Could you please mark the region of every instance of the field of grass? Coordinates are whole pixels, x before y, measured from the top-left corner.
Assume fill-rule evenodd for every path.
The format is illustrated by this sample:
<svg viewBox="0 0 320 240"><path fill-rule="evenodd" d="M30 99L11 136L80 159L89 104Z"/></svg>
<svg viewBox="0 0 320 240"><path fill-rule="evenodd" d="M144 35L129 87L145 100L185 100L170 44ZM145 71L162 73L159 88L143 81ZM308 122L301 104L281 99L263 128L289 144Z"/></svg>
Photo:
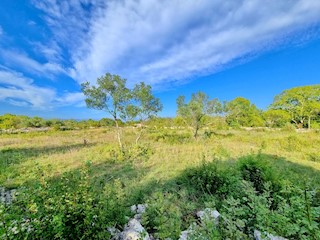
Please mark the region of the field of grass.
<svg viewBox="0 0 320 240"><path fill-rule="evenodd" d="M149 231L154 232L161 240L169 236L176 239L181 230L185 230L194 219L195 211L210 205L222 212L232 220L233 216L226 206L233 207L231 198L236 198L239 191L238 184L233 190L233 177L237 178L241 188L249 196L256 194L254 199L260 203L259 196L267 193L272 194L278 191L281 198L288 194L286 201L291 201L290 197L301 192L302 204L297 200L297 206L302 206L300 210L310 208L313 212L306 215L307 223L300 225L309 228L304 232L297 230L279 232L271 223L265 222L266 231L293 237L297 236L312 239L319 237L319 216L312 216L320 212L320 133L315 131L301 133L277 130L220 130L206 131L195 141L186 130L170 129L148 129L139 147L134 145L135 129L127 128L123 130L127 148L125 156L119 153L112 128L108 129L100 129L42 132L0 135L0 186L8 188L28 189L23 197L31 199L18 200L16 207L29 209L29 219L36 218L41 222L58 222L62 225L57 229L53 228L48 236L59 238L78 238L71 234L72 230L67 230L67 224L64 219L65 208L51 211L56 215L50 220L41 218L41 204L55 206L53 203L48 203L46 199L59 197L59 201L65 201L65 191L80 189L72 198L78 198L75 202L97 206L95 197L106 198L112 193L117 198L102 203L102 207L95 211L87 209L86 216L91 215L90 221L104 210L104 204L108 204L108 220L103 220L94 232L88 232L85 227L76 231L88 237L101 239L106 237L108 233L101 233L103 223L109 223L120 228L125 221L126 209L133 204L148 202L151 206L145 221ZM227 234L238 231L247 234L238 239L246 239L253 227L258 227L256 223L244 223L246 227L235 230L228 226L213 239L222 239L228 236L232 239L237 239ZM0 220L9 225L23 215L13 205L3 207L4 218ZM158 219L153 210L161 206L166 206L171 211L167 214L168 219ZM256 169L263 171L263 183L252 181L252 166ZM39 235L20 229L18 234L36 239ZM10 239L9 228L2 224L0 234ZM255 190L251 191L252 186L243 185L239 179L251 181ZM285 186L300 188L285 194ZM170 236L167 232L173 227L177 232ZM221 185L213 186L216 179L223 181ZM160 220L167 227L165 232L159 224ZM282 219L278 224L280 228L287 223ZM39 222L38 226L42 235L45 230ZM264 186L271 182L271 191ZM311 202L306 198L310 191ZM206 169L212 169L212 173L207 174ZM76 211L76 205L72 205L72 211ZM281 190L273 190L279 185ZM115 208L123 212L114 212ZM88 144L83 144L85 138ZM244 175L248 169L249 175ZM83 193L88 197L83 199ZM78 219L76 224L83 221ZM289 204L292 209L294 203ZM207 175L213 178L208 180ZM33 210L36 205L39 209ZM162 218L167 215L162 213ZM169 222L168 227L164 222Z"/></svg>

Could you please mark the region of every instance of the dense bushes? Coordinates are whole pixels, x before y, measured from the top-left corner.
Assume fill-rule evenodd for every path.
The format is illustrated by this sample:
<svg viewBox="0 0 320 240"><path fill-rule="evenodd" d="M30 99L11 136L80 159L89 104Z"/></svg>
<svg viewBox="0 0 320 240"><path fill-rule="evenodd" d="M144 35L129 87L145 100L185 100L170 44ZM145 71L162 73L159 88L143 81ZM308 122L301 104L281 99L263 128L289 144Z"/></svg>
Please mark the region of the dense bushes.
<svg viewBox="0 0 320 240"><path fill-rule="evenodd" d="M203 194L207 194L214 195L220 198L223 198L234 191L237 185L239 178L238 174L232 169L218 169L218 164L215 162L207 163L209 162L203 162L202 165L197 168L187 170L181 180L185 182L189 185L202 191Z"/></svg>
<svg viewBox="0 0 320 240"><path fill-rule="evenodd" d="M320 190L306 183L291 182L290 178L271 164L266 156L259 154L240 158L239 161L219 161L203 162L197 167L187 169L175 179L154 189L150 196L146 194L139 199L148 205L146 211L142 217L142 223L146 230L158 239L178 239L181 231L187 229L192 222L198 224L193 226L193 232L190 239L253 239L253 233L255 229L275 235L279 235L291 239L320 239ZM68 173L50 180L39 170L37 182L30 184L28 188L20 189L16 201L10 206L0 205L0 236L4 239L106 239L112 238L106 228L113 226L121 229L127 220L126 216L130 216L128 199L120 182L105 183L104 181L96 182L91 178L90 165L80 170ZM217 209L221 215L218 226L211 221L206 221L200 224L195 215L197 211L207 207Z"/></svg>
<svg viewBox="0 0 320 240"><path fill-rule="evenodd" d="M214 161L209 163L204 163L199 167L187 170L180 181L181 184L185 184L189 190L189 194L194 194L197 196L202 196L201 200L203 208L208 205L213 208L217 208L222 216L217 227L210 222L193 227L194 231L192 239L240 239L253 238L253 233L255 229L275 235L279 235L291 239L319 239L320 235L320 210L319 189L305 185L298 185L292 182L285 176L280 176L278 171L261 155L251 155L241 158L236 165L231 165L227 162Z"/></svg>
<svg viewBox="0 0 320 240"><path fill-rule="evenodd" d="M178 207L179 205L177 196L171 193L166 193L164 194L160 192L155 192L149 199L147 202L147 210L143 217L143 223L146 228L148 232L153 232L155 237L160 239L164 239L169 238L178 239L181 231L182 219L182 213L180 208Z"/></svg>
<svg viewBox="0 0 320 240"><path fill-rule="evenodd" d="M124 205L124 197L120 183L116 182L112 184L102 184L96 188L93 188L94 183L91 181L89 172L90 168L87 168L64 175L54 180L48 181L39 171L39 180L30 187L19 190L19 194L14 204L6 206L0 204L0 235L1 239L107 239L111 237L106 227L121 226L126 222L125 216L128 212Z"/></svg>

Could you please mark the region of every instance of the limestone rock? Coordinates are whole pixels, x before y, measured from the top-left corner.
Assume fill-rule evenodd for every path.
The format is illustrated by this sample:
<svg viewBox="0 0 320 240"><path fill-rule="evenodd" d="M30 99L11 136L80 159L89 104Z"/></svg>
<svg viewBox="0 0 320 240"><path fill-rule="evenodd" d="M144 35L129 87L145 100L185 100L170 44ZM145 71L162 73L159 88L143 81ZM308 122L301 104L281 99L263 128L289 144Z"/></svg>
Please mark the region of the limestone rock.
<svg viewBox="0 0 320 240"><path fill-rule="evenodd" d="M139 214L141 214L145 213L147 205L145 204L138 204L137 206L137 210L135 211Z"/></svg>
<svg viewBox="0 0 320 240"><path fill-rule="evenodd" d="M16 190L15 189L9 190L4 189L6 188L0 187L0 202L7 204L13 203L12 202L15 196L16 192Z"/></svg>
<svg viewBox="0 0 320 240"><path fill-rule="evenodd" d="M287 239L280 236L273 236L272 234L266 233L265 232L266 237L263 237L261 232L257 230L254 230L254 236L255 240L287 240Z"/></svg>
<svg viewBox="0 0 320 240"><path fill-rule="evenodd" d="M146 231L141 224L137 219L131 219L127 225L126 226L124 230L120 235L120 239L123 240L150 240L149 234Z"/></svg>
<svg viewBox="0 0 320 240"><path fill-rule="evenodd" d="M211 208L207 208L202 211L199 211L197 212L197 216L200 218L201 222L212 219L216 222L214 223L217 224L219 223L220 214L217 210L209 209Z"/></svg>

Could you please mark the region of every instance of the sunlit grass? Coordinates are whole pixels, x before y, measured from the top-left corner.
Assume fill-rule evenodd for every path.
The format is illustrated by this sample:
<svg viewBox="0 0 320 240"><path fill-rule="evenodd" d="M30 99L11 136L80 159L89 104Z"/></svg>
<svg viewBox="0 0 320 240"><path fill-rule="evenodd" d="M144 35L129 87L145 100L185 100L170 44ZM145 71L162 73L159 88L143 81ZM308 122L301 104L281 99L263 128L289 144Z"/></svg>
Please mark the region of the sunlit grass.
<svg viewBox="0 0 320 240"><path fill-rule="evenodd" d="M181 142L170 139L157 139L147 132L141 144L148 144L154 153L148 161L133 161L134 169L145 169L143 175L134 181L144 182L154 180L159 182L178 176L183 170L197 165L204 160L209 161L216 159L225 160L235 160L244 155L261 153L280 158L304 166L310 167L316 170L320 170L319 152L320 140L320 134L315 132L298 133L294 132L272 131L217 130L207 139L200 137L197 141L191 138ZM98 166L96 175L103 174L117 178L126 177L124 172L113 170L115 165L119 168L126 165L127 161L118 161L112 158L110 150L117 147L112 129L91 129L87 130L64 131L40 133L30 133L7 135L0 135L0 152L1 170L0 185L14 187L34 179L37 167L43 169L53 176L79 168L89 161ZM127 146L134 142L134 129L128 128L123 133ZM157 131L176 135L187 134L187 130L173 130L167 129ZM88 141L84 144L84 139Z"/></svg>

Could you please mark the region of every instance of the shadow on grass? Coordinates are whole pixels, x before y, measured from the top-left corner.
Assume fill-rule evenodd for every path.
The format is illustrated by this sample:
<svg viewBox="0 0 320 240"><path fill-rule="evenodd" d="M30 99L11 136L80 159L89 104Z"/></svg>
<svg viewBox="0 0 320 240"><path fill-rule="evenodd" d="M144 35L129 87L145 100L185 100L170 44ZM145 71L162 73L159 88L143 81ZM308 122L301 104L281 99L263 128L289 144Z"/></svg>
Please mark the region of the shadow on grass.
<svg viewBox="0 0 320 240"><path fill-rule="evenodd" d="M316 169L298 163L292 162L284 158L275 155L261 154L253 155L244 156L236 160L223 161L217 160L213 160L218 168L220 170L241 175L239 168L238 161L244 158L252 156L266 163L273 173L277 180L282 181L280 180L288 181L295 185L300 187L303 189L307 186L314 188L320 193L320 171ZM205 194L198 185L194 184L188 180L188 177L194 173L196 174L198 169L201 167L201 162L198 166L186 169L176 177L164 181L158 180L156 175L152 180L145 182L143 181L143 177L133 185L131 184L127 184L130 189L130 203L140 203L146 201L151 194L157 191L175 193L186 191L193 194L189 196L191 201L198 201L202 198L201 194ZM138 175L145 174L148 169L143 169ZM134 177L134 173L131 171L131 177ZM120 174L119 176L120 180L122 178ZM136 171L133 168L132 171Z"/></svg>
<svg viewBox="0 0 320 240"><path fill-rule="evenodd" d="M60 153L64 153L73 150L77 150L86 147L90 147L96 145L96 144L91 143L93 144L79 144L65 145L49 147L42 147L20 148L9 148L0 150L0 171L5 169L5 168L15 164L18 164L28 160L29 159L33 158L37 158L41 156L43 156Z"/></svg>
<svg viewBox="0 0 320 240"><path fill-rule="evenodd" d="M168 201L174 200L176 202L165 202L169 205L178 205L181 209L181 217L184 223L181 229L186 229L192 221L194 223L194 216L197 210L205 208L205 203L209 198L215 194L219 194L219 192L210 192L209 194L203 191L196 182L192 182L188 177L199 174L199 169L204 169L208 177L206 181L213 181L216 179L211 179L210 170L216 168L209 168L205 169L202 165L186 169L176 177L166 180L159 180L159 176L156 176L151 180L146 180L146 174L150 178L150 168L136 162L128 161L114 161L110 160L103 163L92 164L89 168L91 178L89 188L91 190L101 198L110 198L111 195L105 194L103 188L105 184L112 184L114 180L119 179L120 185L114 185L118 188L123 189L126 197L124 202L119 202L115 197L116 206L122 209L128 209L132 204L145 203L151 199L157 202L155 192L162 193L165 199L169 195ZM314 187L319 188L319 171L310 167L304 166L300 164L291 162L284 158L272 155L262 154L245 156L239 159L254 157L257 160L268 163L268 167L283 180L287 180L295 184L304 188L306 181L311 180ZM60 175L47 180L58 184L52 184L50 190L57 196L66 194L61 189L70 183L69 191L77 191L84 184L79 181L78 176L85 182L87 178L82 178L81 175L73 174L82 169L78 169L62 174L65 176L72 176L64 182ZM235 177L240 176L240 169L237 160L224 161L214 160L207 164L217 165L217 171L224 173L230 170L229 174L238 172L239 175L235 174ZM85 195L86 191L80 193ZM233 175L226 175L227 177Z"/></svg>

